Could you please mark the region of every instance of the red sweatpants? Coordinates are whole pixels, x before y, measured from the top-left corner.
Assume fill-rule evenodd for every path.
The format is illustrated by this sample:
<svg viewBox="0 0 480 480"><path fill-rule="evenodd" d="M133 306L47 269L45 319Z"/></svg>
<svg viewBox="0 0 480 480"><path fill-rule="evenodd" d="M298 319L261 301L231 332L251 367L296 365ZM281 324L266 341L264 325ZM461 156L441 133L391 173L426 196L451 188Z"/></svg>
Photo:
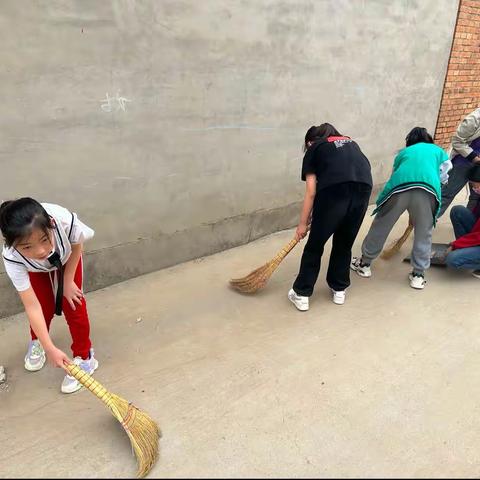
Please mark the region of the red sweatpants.
<svg viewBox="0 0 480 480"><path fill-rule="evenodd" d="M74 357L78 356L84 359L89 358L89 353L91 346L90 335L90 327L85 298L81 305L75 304L75 310L73 310L67 300L63 297L63 312L71 334L73 342L71 346ZM52 285L55 272L29 272L29 275L32 287L41 305L48 330L55 313L55 295ZM75 273L74 280L75 284L82 289L83 281L83 259L81 258L79 262ZM30 328L32 340L38 339L35 334Z"/></svg>

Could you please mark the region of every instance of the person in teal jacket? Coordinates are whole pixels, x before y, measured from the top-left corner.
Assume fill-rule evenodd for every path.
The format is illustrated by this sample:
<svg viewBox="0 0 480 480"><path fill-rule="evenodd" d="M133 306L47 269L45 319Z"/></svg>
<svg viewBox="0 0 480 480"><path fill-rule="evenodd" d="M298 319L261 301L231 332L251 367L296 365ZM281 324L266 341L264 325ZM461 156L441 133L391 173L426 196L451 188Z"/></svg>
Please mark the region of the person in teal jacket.
<svg viewBox="0 0 480 480"><path fill-rule="evenodd" d="M432 137L425 128L416 127L406 136L406 148L402 149L395 158L392 175L377 199L373 215L376 215L371 227L362 245L362 257L352 259L351 268L364 278L371 277L371 263L381 252L391 230L401 215L407 210L414 227L414 241L411 260L413 270L409 277L411 288L421 289L425 287L425 272L430 266L432 231L441 208L441 184L448 182L448 172L452 166L447 154L443 149L434 144Z"/></svg>

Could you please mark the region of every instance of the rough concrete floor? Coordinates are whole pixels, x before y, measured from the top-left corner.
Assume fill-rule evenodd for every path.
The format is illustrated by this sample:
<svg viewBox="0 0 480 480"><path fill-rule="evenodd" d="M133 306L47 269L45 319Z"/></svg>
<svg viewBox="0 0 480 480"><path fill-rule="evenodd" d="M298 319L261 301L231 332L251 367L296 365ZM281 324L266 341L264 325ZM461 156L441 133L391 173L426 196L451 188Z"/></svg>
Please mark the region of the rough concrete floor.
<svg viewBox="0 0 480 480"><path fill-rule="evenodd" d="M134 402L157 419L163 431L160 459L150 477L478 477L480 473L480 368L480 317L475 302L480 284L472 275L451 273L440 267L430 269L426 291L414 291L407 284L408 265L397 259L375 263L373 279L354 278L345 306L332 305L322 270L309 313L297 312L285 297L298 269L301 248L294 250L279 268L264 292L253 297L242 296L228 289L226 282L231 275L242 275L270 258L293 234L288 230L245 246L129 281L88 295L96 353L102 365L95 376L112 391ZM2 349L0 361L8 370L8 386L0 389L0 477L129 477L136 471L127 436L102 404L85 390L68 397L58 392L63 372L49 367L35 374L22 370L27 337L26 319L22 315L0 321ZM54 322L53 337L63 349L68 349L68 332L61 318ZM434 241L449 241L452 232L445 217L435 232ZM391 237L403 231L407 218L403 218ZM367 220L359 237L359 244L369 224Z"/></svg>

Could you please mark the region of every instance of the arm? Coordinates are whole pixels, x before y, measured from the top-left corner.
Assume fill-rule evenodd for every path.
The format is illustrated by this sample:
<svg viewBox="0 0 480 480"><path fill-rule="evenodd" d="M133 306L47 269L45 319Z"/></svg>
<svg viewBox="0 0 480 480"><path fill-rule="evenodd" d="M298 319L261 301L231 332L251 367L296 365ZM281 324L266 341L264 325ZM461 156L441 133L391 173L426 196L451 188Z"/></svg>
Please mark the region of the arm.
<svg viewBox="0 0 480 480"><path fill-rule="evenodd" d="M451 161L447 158L440 166L440 180L443 185L447 184L448 182L449 176L448 174L450 170L451 170L453 166Z"/></svg>
<svg viewBox="0 0 480 480"><path fill-rule="evenodd" d="M305 237L308 230L308 226L313 208L313 205L316 193L316 174L307 174L306 177L306 189L298 227L297 228L295 237L299 241Z"/></svg>
<svg viewBox="0 0 480 480"><path fill-rule="evenodd" d="M83 243L72 244L72 252L65 266L64 277L64 297L66 298L73 310L75 310L75 303L81 305L83 297L83 293L81 289L81 285L77 286L74 281L75 273L81 257L83 248Z"/></svg>
<svg viewBox="0 0 480 480"><path fill-rule="evenodd" d="M54 366L63 368L65 364L71 363L71 361L64 352L55 347L48 331L43 313L42 308L31 286L27 290L19 292L20 297L23 304L32 329L36 335L44 349L50 361Z"/></svg>
<svg viewBox="0 0 480 480"><path fill-rule="evenodd" d="M462 156L472 161L477 156L475 151L468 145L470 139L479 128L479 118L474 111L464 118L458 127L456 133L452 137L451 143L454 150Z"/></svg>

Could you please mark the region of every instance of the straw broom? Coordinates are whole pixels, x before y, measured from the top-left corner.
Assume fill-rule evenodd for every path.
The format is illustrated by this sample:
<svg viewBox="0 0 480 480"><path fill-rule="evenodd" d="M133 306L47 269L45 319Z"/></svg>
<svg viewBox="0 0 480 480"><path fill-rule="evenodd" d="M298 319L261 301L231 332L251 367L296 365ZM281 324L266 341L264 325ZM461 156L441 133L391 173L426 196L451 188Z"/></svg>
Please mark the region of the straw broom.
<svg viewBox="0 0 480 480"><path fill-rule="evenodd" d="M382 252L381 257L383 259L388 260L393 257L396 253L400 251L401 248L410 235L414 227L412 222L409 217L409 223L403 235L394 242L387 248Z"/></svg>
<svg viewBox="0 0 480 480"><path fill-rule="evenodd" d="M246 276L244 277L230 280L231 287L242 293L254 293L264 288L270 277L282 261L294 247L298 244L298 240L294 238L271 260L262 266L256 269Z"/></svg>
<svg viewBox="0 0 480 480"><path fill-rule="evenodd" d="M126 400L110 392L92 377L89 375L78 366L73 364L65 365L67 372L99 398L108 407L115 418L121 423L129 438L133 449L137 458L138 465L137 478L143 478L148 473L156 462L158 457L158 442L161 434L158 425L144 412L140 410Z"/></svg>

